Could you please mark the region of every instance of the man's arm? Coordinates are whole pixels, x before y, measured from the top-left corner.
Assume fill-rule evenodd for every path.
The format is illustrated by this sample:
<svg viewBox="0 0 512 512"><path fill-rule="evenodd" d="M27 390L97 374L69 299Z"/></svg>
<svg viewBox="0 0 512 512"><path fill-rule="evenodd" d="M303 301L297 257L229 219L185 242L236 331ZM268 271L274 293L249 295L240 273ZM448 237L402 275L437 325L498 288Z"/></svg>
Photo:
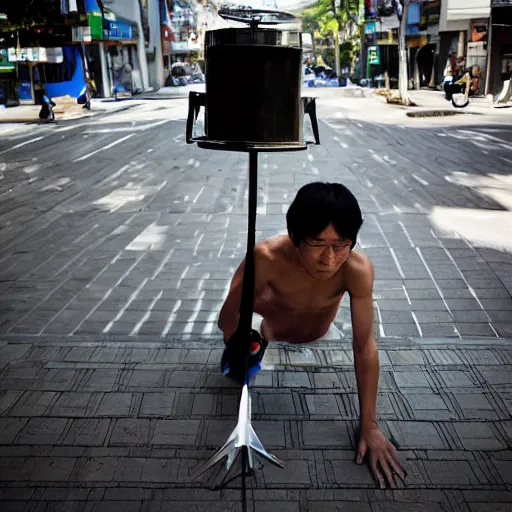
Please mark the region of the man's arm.
<svg viewBox="0 0 512 512"><path fill-rule="evenodd" d="M354 362L359 396L361 430L376 427L376 402L380 369L378 352L373 332L373 280L374 276L373 267L368 258L360 253L352 255L357 257L354 266L354 272L349 281L349 291L351 303L351 312L353 339Z"/></svg>
<svg viewBox="0 0 512 512"><path fill-rule="evenodd" d="M224 333L224 341L227 342L235 332L238 326L240 313L240 307L245 261L245 257L235 273L233 277L229 291L219 315L218 326ZM274 270L272 258L269 249L263 245L257 245L254 250L255 272L255 299L270 281Z"/></svg>
<svg viewBox="0 0 512 512"><path fill-rule="evenodd" d="M385 489L386 485L381 469L384 474L390 487L395 488L396 486L393 476L393 470L404 480L405 475L397 455L395 447L385 438L378 427L376 405L380 367L377 347L373 331L373 282L374 276L373 267L368 257L361 253L353 253L347 285L351 300L351 310L353 337L354 362L360 407L360 437L356 461L360 465L369 450L370 464L373 473L380 487Z"/></svg>

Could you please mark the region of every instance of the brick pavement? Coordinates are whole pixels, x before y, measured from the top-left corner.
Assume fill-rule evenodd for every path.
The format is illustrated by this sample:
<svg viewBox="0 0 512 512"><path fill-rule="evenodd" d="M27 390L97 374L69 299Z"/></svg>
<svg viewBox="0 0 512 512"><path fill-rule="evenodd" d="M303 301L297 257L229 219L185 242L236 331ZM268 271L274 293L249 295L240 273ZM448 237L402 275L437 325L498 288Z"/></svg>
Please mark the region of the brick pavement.
<svg viewBox="0 0 512 512"><path fill-rule="evenodd" d="M223 490L213 490L223 474L220 467L197 482L190 482L189 472L224 441L236 422L238 389L217 372L221 349L217 341L189 342L185 349L182 340L156 343L149 338L107 340L71 338L9 336L0 341L0 508L2 512L27 511L99 511L240 510L239 481L234 481ZM312 347L278 345L270 346L252 391L254 427L266 447L286 462L285 470L258 465L255 478L249 479L251 510L312 512L334 510L479 512L512 510L512 340L475 340L471 343L414 339L380 342L381 382L378 400L379 420L384 432L395 441L408 474L406 487L396 491L377 491L367 468L353 464L358 413L357 394L350 347L347 343L323 344Z"/></svg>
<svg viewBox="0 0 512 512"><path fill-rule="evenodd" d="M234 426L238 392L218 374L219 336L215 324L230 277L245 251L247 163L243 156L204 151L183 144L183 108L174 120L155 102L155 110L143 110L144 121L133 124L133 111L82 129L45 131L39 140L0 141L0 235L0 510L29 512L122 510L241 510L236 485L224 491L209 491L206 482L194 485L187 481L188 470L209 455ZM512 510L511 467L512 406L510 337L512 332L510 213L509 146L495 126L450 125L447 121L428 127L411 121L363 118L351 102L334 108L327 99L320 103L322 145L294 155L263 155L260 160L258 238L284 231L284 211L299 187L313 179L343 181L359 197L365 217L359 244L371 257L376 269L375 302L382 371L379 404L382 425L399 446L410 475L407 490L376 492L367 471L352 464L357 417L357 397L349 348L350 328L348 304L344 298L336 322L346 339L333 346L269 351L253 395L257 432L269 448L289 463L285 472L265 467L249 492L254 510L468 511L472 512Z"/></svg>
<svg viewBox="0 0 512 512"><path fill-rule="evenodd" d="M0 223L3 243L0 249L0 291L5 299L0 302L0 332L14 334L108 334L205 337L218 334L215 322L232 273L245 253L247 165L245 156L213 152L183 145L183 121L166 121L169 112L155 104L153 119L147 106L142 115L166 128L132 128L133 111L111 119L109 124L59 132L0 155L6 169L0 185ZM370 255L376 270L375 297L380 337L408 336L469 338L473 336L508 337L512 336L512 246L509 233L512 190L507 176L509 148L491 127L435 126L369 123L353 116L358 107L332 109L327 97L320 106L322 145L301 153L265 155L260 157L258 238L285 231L285 211L300 186L313 180L335 180L347 184L359 198L365 218L358 245ZM346 298L335 323L347 338L351 336ZM108 152L95 151L118 141L120 136L131 137Z"/></svg>

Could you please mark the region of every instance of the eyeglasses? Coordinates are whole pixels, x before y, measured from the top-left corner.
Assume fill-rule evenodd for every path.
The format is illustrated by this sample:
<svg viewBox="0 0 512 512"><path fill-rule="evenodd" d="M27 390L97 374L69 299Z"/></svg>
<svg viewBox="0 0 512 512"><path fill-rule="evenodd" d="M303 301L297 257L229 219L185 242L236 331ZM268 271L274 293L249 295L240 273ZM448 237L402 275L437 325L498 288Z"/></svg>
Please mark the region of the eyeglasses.
<svg viewBox="0 0 512 512"><path fill-rule="evenodd" d="M351 244L350 242L338 244L325 244L318 242L310 242L304 239L304 244L309 247L316 252L323 252L326 248L331 247L335 253L339 253L348 248L350 248Z"/></svg>

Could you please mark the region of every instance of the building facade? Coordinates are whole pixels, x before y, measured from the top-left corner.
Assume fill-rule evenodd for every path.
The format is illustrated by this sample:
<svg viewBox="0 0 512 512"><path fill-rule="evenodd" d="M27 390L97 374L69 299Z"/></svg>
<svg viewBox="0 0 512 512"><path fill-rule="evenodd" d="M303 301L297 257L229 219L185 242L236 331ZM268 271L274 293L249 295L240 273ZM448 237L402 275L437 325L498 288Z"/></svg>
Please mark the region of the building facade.
<svg viewBox="0 0 512 512"><path fill-rule="evenodd" d="M391 87L396 87L398 78L398 36L399 20L396 10L396 6L394 0L365 0L365 17L363 47L361 54L362 68L362 74L371 79L379 85L383 84L385 74L389 75ZM441 5L441 0L414 0L409 3L405 15L407 19L406 42L409 67L408 73L411 87L434 87L437 82L436 67L438 60L440 38L439 33L439 24Z"/></svg>
<svg viewBox="0 0 512 512"><path fill-rule="evenodd" d="M72 26L69 21L72 17L76 22L80 21L77 11L79 4L75 1L71 7L75 10L70 11L68 3L62 2L63 12L59 11L59 6L51 13L52 25L34 25L29 27L6 31L0 35L2 59L4 63L2 77L2 102L8 105L23 103L32 104L41 102L44 89L52 96L68 95L76 99L85 93L86 86L82 54L79 44L73 42Z"/></svg>
<svg viewBox="0 0 512 512"><path fill-rule="evenodd" d="M512 71L512 0L493 0L491 5L489 59L488 71L486 83L486 93L495 97L500 94L505 82L511 79Z"/></svg>
<svg viewBox="0 0 512 512"><path fill-rule="evenodd" d="M483 95L486 91L486 80L488 69L489 40L491 5L490 0L442 0L441 7L440 30L440 38L441 42L438 75L457 74L457 65L472 69L474 74L478 79L478 91Z"/></svg>
<svg viewBox="0 0 512 512"><path fill-rule="evenodd" d="M60 0L60 20L50 26L33 27L2 34L3 48L0 56L1 80L0 101L7 104L26 103L38 103L43 89L52 97L67 96L82 100L87 91L98 97L115 97L136 94L163 86L165 81L162 51L161 22L161 0Z"/></svg>

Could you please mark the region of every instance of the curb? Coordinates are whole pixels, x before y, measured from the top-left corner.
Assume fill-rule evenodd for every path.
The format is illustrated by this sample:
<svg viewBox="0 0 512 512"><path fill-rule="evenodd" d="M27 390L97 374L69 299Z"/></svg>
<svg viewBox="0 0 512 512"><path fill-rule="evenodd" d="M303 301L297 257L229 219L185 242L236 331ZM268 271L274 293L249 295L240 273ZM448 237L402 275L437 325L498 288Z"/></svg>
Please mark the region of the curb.
<svg viewBox="0 0 512 512"><path fill-rule="evenodd" d="M400 109L410 118L441 117L447 117L460 114L467 115L473 115L477 116L482 115L493 115L494 111L500 109L494 108L490 105L483 102L474 103L463 109L448 108L444 108L441 106L430 106L429 108L428 102L424 101L419 102L411 97L415 104L414 106L409 106L398 104L394 104L386 102L384 96L374 93L363 97L376 100L383 104Z"/></svg>
<svg viewBox="0 0 512 512"><path fill-rule="evenodd" d="M61 335L57 334L47 335L38 335L9 333L0 335L0 348L7 344L19 344L58 345L65 343L70 346L86 343L89 346L106 345L124 347L144 346L149 347L170 347L194 349L207 348L223 348L222 338L210 335L205 337L197 336L193 338L177 335L170 337L162 338L148 335L92 334ZM468 337L460 339L455 337L433 337L429 338L411 337L389 337L376 339L379 348L401 348L430 349L442 346L454 349L476 347L508 346L512 345L512 338L506 337ZM277 341L271 342L272 348L299 352L304 350L313 351L336 351L348 348L352 350L352 341L348 338L340 340L303 343L290 343Z"/></svg>
<svg viewBox="0 0 512 512"><path fill-rule="evenodd" d="M88 113L82 114L78 116L70 118L58 118L59 114L56 114L55 124L59 124L74 121L96 117L103 115L108 116L108 115L124 111L134 107L139 104L132 104L130 105L123 105L118 108L105 110L93 111L88 111ZM53 123L47 121L43 121L38 118L30 119L0 119L0 124L38 124L42 125L53 124Z"/></svg>
<svg viewBox="0 0 512 512"><path fill-rule="evenodd" d="M439 109L441 110L434 110L412 111L407 111L406 114L408 117L415 118L438 117L445 117L459 115L484 115L483 113L471 111L451 110Z"/></svg>

